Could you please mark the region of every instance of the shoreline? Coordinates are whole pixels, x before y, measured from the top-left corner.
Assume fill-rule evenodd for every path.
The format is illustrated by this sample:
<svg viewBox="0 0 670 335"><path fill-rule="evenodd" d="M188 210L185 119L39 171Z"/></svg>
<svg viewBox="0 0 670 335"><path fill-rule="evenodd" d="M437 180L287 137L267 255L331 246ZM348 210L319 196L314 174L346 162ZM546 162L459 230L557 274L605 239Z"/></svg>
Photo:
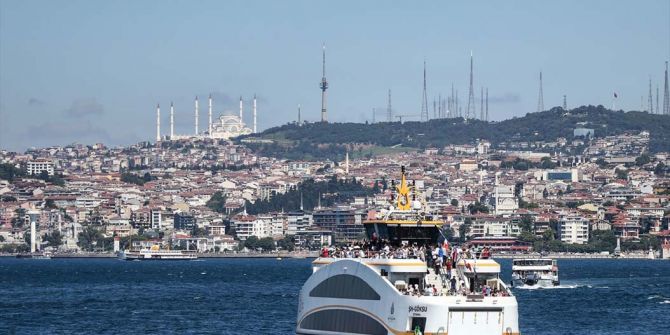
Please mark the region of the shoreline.
<svg viewBox="0 0 670 335"><path fill-rule="evenodd" d="M318 252L311 252L309 253L272 253L268 254L262 253L240 253L236 254L232 253L201 253L197 254L199 259L202 258L275 258L289 258L293 259L316 258L318 257ZM51 255L51 259L87 259L92 258L105 259L118 258L117 254L111 253L72 253L62 254L56 253ZM0 258L15 258L18 254L0 254Z"/></svg>

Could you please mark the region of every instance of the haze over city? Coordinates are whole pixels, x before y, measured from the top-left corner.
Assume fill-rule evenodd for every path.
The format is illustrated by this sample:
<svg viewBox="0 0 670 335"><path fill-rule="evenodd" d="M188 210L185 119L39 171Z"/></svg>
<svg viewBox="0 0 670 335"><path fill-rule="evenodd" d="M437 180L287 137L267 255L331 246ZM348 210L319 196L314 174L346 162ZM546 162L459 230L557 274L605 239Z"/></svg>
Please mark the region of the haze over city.
<svg viewBox="0 0 670 335"><path fill-rule="evenodd" d="M423 61L427 62L428 100L449 94L453 83L462 102L467 102L470 51L474 53L474 86L478 103L480 86L489 88L491 120L501 120L537 111L538 73L543 71L545 108L560 106L564 94L569 108L586 104L611 106L613 91L618 93L617 109L639 110L642 96L645 108L650 75L654 93L658 84L662 91L664 63L670 56L670 2L661 0L640 2L582 1L543 2L525 1L466 4L448 2L350 1L331 3L307 1L195 1L126 1L102 2L0 1L0 149L16 150L77 142L121 145L154 140L156 103L167 107L174 100L176 133L193 132L193 99L197 94L203 101L213 93L215 114L236 113L239 96L243 97L248 111L253 94L257 94L259 131L297 119L296 105L301 104L304 120L319 121L320 106L321 44L327 44L328 108L329 122L371 122L373 108L386 108L387 90L393 90L393 108L397 113L418 115L421 104ZM201 112L201 124L206 124L205 113Z"/></svg>

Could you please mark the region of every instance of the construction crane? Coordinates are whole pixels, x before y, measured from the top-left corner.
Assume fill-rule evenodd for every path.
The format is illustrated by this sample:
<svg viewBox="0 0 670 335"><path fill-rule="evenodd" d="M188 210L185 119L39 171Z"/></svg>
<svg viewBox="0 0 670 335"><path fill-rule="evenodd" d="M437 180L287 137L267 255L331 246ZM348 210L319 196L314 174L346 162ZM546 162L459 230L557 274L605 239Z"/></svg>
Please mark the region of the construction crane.
<svg viewBox="0 0 670 335"><path fill-rule="evenodd" d="M403 121L403 116L404 118L413 117L420 117L420 115L395 115L396 119L397 117L402 125Z"/></svg>

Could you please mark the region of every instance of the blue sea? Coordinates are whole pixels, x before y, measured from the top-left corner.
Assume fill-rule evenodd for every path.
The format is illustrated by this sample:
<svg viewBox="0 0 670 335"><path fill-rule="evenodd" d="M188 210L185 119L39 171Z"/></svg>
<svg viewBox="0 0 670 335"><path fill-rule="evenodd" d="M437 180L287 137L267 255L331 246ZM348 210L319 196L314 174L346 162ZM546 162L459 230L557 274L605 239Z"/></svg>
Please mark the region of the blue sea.
<svg viewBox="0 0 670 335"><path fill-rule="evenodd" d="M130 262L113 259L64 259L40 260L0 258L0 334L293 334L299 289L311 272L310 259L206 259L182 262ZM521 334L669 334L670 324L670 262L643 260L559 260L561 286L549 289L514 289L519 305ZM511 274L511 260L499 260L504 270L503 276L508 282Z"/></svg>

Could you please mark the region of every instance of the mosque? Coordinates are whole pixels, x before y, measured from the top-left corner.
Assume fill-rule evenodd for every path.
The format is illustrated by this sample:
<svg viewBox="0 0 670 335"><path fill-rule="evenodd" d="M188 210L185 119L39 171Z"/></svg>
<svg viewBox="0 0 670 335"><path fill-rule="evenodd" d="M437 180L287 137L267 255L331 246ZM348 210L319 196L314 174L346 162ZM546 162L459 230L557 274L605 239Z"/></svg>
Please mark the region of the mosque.
<svg viewBox="0 0 670 335"><path fill-rule="evenodd" d="M170 141L188 139L228 139L242 135L252 134L257 132L257 102L255 94L252 103L253 124L252 128L247 127L243 120L243 100L240 96L239 107L239 116L235 115L221 115L215 120L212 119L213 107L212 98L210 94L208 101L208 128L200 132L199 125L199 106L198 97L195 98L194 111L194 121L195 128L193 134L181 135L174 133L174 103L170 104L170 128L169 135L161 136L161 129L160 104L156 108L156 141Z"/></svg>

